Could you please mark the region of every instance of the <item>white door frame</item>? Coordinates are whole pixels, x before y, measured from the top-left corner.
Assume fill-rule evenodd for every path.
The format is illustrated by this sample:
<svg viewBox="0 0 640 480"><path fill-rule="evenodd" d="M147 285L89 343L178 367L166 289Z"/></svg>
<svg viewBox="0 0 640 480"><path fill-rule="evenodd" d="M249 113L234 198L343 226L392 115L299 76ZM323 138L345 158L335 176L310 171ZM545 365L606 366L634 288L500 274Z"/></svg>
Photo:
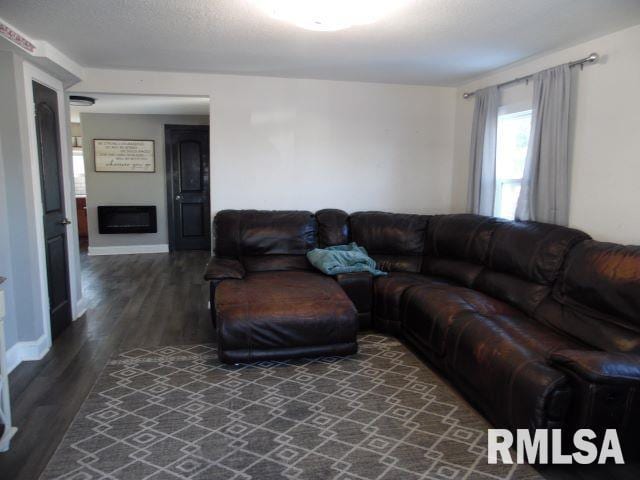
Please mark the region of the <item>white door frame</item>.
<svg viewBox="0 0 640 480"><path fill-rule="evenodd" d="M38 260L37 264L39 287L35 293L39 300L43 326L43 336L37 340L43 357L52 344L49 305L46 258L44 236L43 211L40 174L32 83L37 82L57 92L58 114L63 184L63 199L66 215L73 223L68 227L67 238L68 264L72 315L74 320L85 314L86 306L82 294L78 231L74 189L71 150L71 140L68 128L68 108L64 88L61 81L46 73L27 61L23 61L23 65L26 106L27 130L29 149L29 159L25 169L25 183L31 186L31 201L27 205L28 216L34 220L29 226L36 244Z"/></svg>

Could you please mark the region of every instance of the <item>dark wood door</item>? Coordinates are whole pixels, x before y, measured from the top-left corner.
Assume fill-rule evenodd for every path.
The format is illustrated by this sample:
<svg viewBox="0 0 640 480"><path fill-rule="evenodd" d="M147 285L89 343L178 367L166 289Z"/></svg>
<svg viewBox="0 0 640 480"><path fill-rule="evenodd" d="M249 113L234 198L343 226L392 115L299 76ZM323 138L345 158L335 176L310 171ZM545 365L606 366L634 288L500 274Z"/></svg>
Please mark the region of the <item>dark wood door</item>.
<svg viewBox="0 0 640 480"><path fill-rule="evenodd" d="M168 205L170 248L174 250L210 250L209 155L209 126L189 126L167 125L165 129Z"/></svg>
<svg viewBox="0 0 640 480"><path fill-rule="evenodd" d="M33 92L35 108L35 116L41 183L44 228L51 329L53 338L60 334L72 321L71 300L69 282L67 240L67 227L70 223L66 218L63 192L62 171L57 93L53 90L33 81Z"/></svg>

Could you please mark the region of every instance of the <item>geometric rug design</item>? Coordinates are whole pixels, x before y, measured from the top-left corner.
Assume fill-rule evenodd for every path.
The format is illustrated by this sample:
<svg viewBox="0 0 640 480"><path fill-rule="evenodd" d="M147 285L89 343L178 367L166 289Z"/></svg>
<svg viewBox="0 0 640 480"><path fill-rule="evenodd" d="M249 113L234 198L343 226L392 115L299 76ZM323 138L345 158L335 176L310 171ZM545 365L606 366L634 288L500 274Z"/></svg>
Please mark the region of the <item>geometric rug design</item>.
<svg viewBox="0 0 640 480"><path fill-rule="evenodd" d="M218 480L315 479L319 480L518 479L541 478L530 466L487 465L486 453L487 422L398 341L384 335L366 335L359 338L359 354L345 358L331 357L231 366L219 363L214 345L139 348L123 352L109 362L73 422L41 478L45 479Z"/></svg>

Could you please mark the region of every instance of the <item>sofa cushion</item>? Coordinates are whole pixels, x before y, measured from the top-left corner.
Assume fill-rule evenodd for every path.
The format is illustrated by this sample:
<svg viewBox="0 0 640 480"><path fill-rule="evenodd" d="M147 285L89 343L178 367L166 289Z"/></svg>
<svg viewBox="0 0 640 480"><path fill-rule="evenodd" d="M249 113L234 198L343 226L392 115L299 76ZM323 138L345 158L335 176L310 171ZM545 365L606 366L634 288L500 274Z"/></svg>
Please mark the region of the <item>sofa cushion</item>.
<svg viewBox="0 0 640 480"><path fill-rule="evenodd" d="M222 357L236 361L248 361L266 358L278 358L279 351L291 353L291 347L300 354L306 346L315 356L320 346L330 346L323 353L331 355L331 346L354 346L358 327L355 307L334 279L317 272L273 272L248 273L243 280L225 280L218 285L215 295L215 303L220 353Z"/></svg>
<svg viewBox="0 0 640 480"><path fill-rule="evenodd" d="M400 310L401 304L401 299L405 291L412 286L426 284L445 284L450 283L449 280L427 276L419 273L405 272L391 272L386 276L382 276L374 278L374 305L376 318L384 323L389 322L401 322Z"/></svg>
<svg viewBox="0 0 640 480"><path fill-rule="evenodd" d="M624 246L605 242L587 241L575 246L568 258L564 272L554 291L554 297L561 303L590 315L615 323L622 323L626 327L635 329L640 333L640 246Z"/></svg>
<svg viewBox="0 0 640 480"><path fill-rule="evenodd" d="M571 337L587 346L609 352L620 352L640 354L640 335L638 331L626 326L621 322L614 322L604 321L598 315L591 315L579 310L564 305L549 297L540 305L535 314L537 320L553 329Z"/></svg>
<svg viewBox="0 0 640 480"><path fill-rule="evenodd" d="M474 288L488 295L501 300L521 310L531 316L534 316L536 311L540 305L551 293L551 287L524 280L509 274L484 269L478 276L473 285Z"/></svg>
<svg viewBox="0 0 640 480"><path fill-rule="evenodd" d="M241 259L246 271L257 271L273 269L311 269L310 265L306 260L306 252L316 247L317 241L317 229L315 217L310 211L268 211L246 210L226 210L217 213L214 220L215 241L216 245L215 250L217 256ZM301 256L292 260L291 256Z"/></svg>
<svg viewBox="0 0 640 480"><path fill-rule="evenodd" d="M241 279L245 276L245 271L241 263L235 259L216 257L211 257L211 258L204 272L204 279L208 281L220 281L226 279Z"/></svg>
<svg viewBox="0 0 640 480"><path fill-rule="evenodd" d="M298 270L314 270L312 266L305 255L287 255L271 254L267 255L243 256L241 259L246 271L253 272L275 271Z"/></svg>
<svg viewBox="0 0 640 480"><path fill-rule="evenodd" d="M385 272L413 272L417 273L420 272L422 261L422 256L394 255L371 254L370 255L376 262L376 268Z"/></svg>
<svg viewBox="0 0 640 480"><path fill-rule="evenodd" d="M552 354L550 360L552 364L557 365L572 372L583 380L595 384L603 384L640 386L640 357L636 355L595 351L573 350L561 350Z"/></svg>
<svg viewBox="0 0 640 480"><path fill-rule="evenodd" d="M481 264L485 261L493 232L501 220L495 218L472 214L454 214L450 215L437 215L430 218L427 233L425 255L471 262Z"/></svg>
<svg viewBox="0 0 640 480"><path fill-rule="evenodd" d="M550 295L552 285L558 277L567 254L575 245L589 238L586 234L580 231L555 225L532 222L507 222L497 225L492 236L484 268L473 283L474 288L511 304L533 316L542 301Z"/></svg>
<svg viewBox="0 0 640 480"><path fill-rule="evenodd" d="M379 268L385 271L404 271L419 272L421 267L425 236L428 217L423 215L405 214L396 214L380 212L357 212L350 216L351 237L357 244L366 248L371 257L375 259Z"/></svg>
<svg viewBox="0 0 640 480"><path fill-rule="evenodd" d="M430 275L449 278L462 285L471 286L482 270L493 231L500 220L495 218L471 214L455 214L453 215L439 215L431 217L428 223L425 251L426 256L423 261L423 273Z"/></svg>
<svg viewBox="0 0 640 480"><path fill-rule="evenodd" d="M518 311L504 302L474 290L460 286L441 284L412 285L404 294L401 304L401 315L403 329L409 333L413 339L418 341L420 345L440 356L445 355L445 340L450 327L454 321L461 312L473 312L486 315L493 314L501 314L520 315Z"/></svg>
<svg viewBox="0 0 640 480"><path fill-rule="evenodd" d="M430 257L424 257L422 271L426 275L435 276L443 278L447 278L454 282L464 286L471 287L479 276L484 266L462 260L455 260L446 258Z"/></svg>
<svg viewBox="0 0 640 480"><path fill-rule="evenodd" d="M536 313L536 317L550 326L569 335L597 349L612 352L623 352L640 354L640 309L640 247L625 246L588 240L577 245L568 256L563 272L553 289L553 299L549 299L542 304Z"/></svg>
<svg viewBox="0 0 640 480"><path fill-rule="evenodd" d="M570 404L570 391L566 377L563 373L547 365L547 358L552 352L564 349L581 349L574 342L521 315L481 315L477 313L463 312L454 319L446 340L446 360L450 374L496 426L503 425L512 428L556 428L561 426Z"/></svg>
<svg viewBox="0 0 640 480"><path fill-rule="evenodd" d="M315 213L318 226L318 248L325 248L329 246L342 245L350 243L349 221L349 215L344 211L336 209L323 209Z"/></svg>
<svg viewBox="0 0 640 480"><path fill-rule="evenodd" d="M501 223L495 229L490 244L486 265L491 270L512 275L531 282L543 285L551 285L557 278L566 256L571 249L580 242L589 239L588 235L581 231L565 227L542 223L532 222L516 222Z"/></svg>

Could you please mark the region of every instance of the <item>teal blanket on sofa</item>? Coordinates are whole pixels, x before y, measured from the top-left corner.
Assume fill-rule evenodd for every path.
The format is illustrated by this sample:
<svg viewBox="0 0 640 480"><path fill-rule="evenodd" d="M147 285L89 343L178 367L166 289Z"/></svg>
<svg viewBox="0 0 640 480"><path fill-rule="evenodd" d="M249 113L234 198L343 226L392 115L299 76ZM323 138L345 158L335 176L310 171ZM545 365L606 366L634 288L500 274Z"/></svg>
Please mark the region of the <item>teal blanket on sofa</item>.
<svg viewBox="0 0 640 480"><path fill-rule="evenodd" d="M327 275L335 275L344 273L363 272L369 272L375 276L386 275L387 273L377 269L375 260L369 257L365 249L353 242L348 245L341 245L328 247L323 249L317 248L312 250L307 253L307 257L312 265Z"/></svg>

